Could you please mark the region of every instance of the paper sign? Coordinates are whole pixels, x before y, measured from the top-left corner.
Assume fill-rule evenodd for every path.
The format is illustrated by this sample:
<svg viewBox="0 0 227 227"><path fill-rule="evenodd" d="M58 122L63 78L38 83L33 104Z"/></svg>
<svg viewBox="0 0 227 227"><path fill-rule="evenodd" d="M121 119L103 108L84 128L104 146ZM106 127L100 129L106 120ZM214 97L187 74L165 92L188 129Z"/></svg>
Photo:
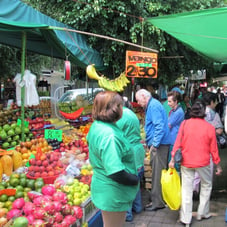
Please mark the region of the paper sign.
<svg viewBox="0 0 227 227"><path fill-rule="evenodd" d="M49 129L45 129L44 131L44 135L45 139L57 139L58 141L62 141L62 130Z"/></svg>
<svg viewBox="0 0 227 227"><path fill-rule="evenodd" d="M148 78L157 78L158 63L157 62L157 54L155 53L144 52L134 51L126 51L126 76L129 77Z"/></svg>
<svg viewBox="0 0 227 227"><path fill-rule="evenodd" d="M24 121L24 126L27 127L29 126L29 122L28 121ZM21 124L21 119L17 119L17 125L20 126Z"/></svg>

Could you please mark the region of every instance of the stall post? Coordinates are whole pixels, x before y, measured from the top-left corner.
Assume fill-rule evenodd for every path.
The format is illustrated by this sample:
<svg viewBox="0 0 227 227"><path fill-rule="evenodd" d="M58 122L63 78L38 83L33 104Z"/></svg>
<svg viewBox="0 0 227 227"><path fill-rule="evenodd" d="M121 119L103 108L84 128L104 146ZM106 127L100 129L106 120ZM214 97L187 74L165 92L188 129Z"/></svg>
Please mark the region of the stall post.
<svg viewBox="0 0 227 227"><path fill-rule="evenodd" d="M22 131L21 137L21 141L24 141L25 140L24 125L24 105L25 101L24 103L25 97L25 86L24 84L22 88L21 86L21 133ZM21 81L23 80L25 69L25 59L26 43L26 32L23 31L22 34L22 46L21 63Z"/></svg>

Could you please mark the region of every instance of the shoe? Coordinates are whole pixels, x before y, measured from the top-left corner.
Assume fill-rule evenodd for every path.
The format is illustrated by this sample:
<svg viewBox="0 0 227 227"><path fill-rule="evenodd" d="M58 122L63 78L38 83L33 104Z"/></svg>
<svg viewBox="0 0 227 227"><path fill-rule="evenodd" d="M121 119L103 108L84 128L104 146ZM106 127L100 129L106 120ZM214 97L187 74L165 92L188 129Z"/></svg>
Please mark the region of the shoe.
<svg viewBox="0 0 227 227"><path fill-rule="evenodd" d="M212 217L213 216L209 213L206 215L201 215L197 214L196 220L199 221L201 221L203 219L208 219Z"/></svg>
<svg viewBox="0 0 227 227"><path fill-rule="evenodd" d="M186 227L190 227L190 224L189 223L185 223L179 220L177 220L177 223L179 223L185 226Z"/></svg>
<svg viewBox="0 0 227 227"><path fill-rule="evenodd" d="M151 207L147 207L146 206L145 211L152 211L150 212L154 211L158 211L157 210L165 208L165 206L161 207L157 207L149 206Z"/></svg>
<svg viewBox="0 0 227 227"><path fill-rule="evenodd" d="M128 222L132 222L133 220L133 216L126 216L126 217L125 221Z"/></svg>
<svg viewBox="0 0 227 227"><path fill-rule="evenodd" d="M149 203L145 205L145 209L151 207L152 206L152 202Z"/></svg>

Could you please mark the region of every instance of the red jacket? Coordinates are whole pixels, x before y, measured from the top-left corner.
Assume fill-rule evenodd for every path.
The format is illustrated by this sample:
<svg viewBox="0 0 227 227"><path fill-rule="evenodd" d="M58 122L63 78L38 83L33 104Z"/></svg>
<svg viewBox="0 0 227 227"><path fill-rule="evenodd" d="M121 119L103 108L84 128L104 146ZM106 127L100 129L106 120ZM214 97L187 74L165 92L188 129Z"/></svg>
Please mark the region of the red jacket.
<svg viewBox="0 0 227 227"><path fill-rule="evenodd" d="M215 128L211 124L207 122L203 119L197 118L192 118L188 120L184 120L181 124L173 149L171 153L174 158L175 153L178 148L182 147L182 160L181 165L190 168L197 168L206 166L210 164L210 154L212 157L212 159L215 164L218 164L220 161L219 153L216 139ZM183 131L182 141L181 139L182 131Z"/></svg>

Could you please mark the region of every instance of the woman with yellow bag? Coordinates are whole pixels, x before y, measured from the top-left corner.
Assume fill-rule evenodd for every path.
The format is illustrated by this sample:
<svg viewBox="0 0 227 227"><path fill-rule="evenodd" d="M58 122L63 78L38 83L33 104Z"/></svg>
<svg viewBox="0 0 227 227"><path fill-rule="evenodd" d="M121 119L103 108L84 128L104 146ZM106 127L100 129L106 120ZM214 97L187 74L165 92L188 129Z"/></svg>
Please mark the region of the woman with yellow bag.
<svg viewBox="0 0 227 227"><path fill-rule="evenodd" d="M201 181L200 199L198 208L197 213L197 220L200 220L210 218L211 216L209 212L209 203L212 187L212 177L210 169L210 154L213 161L216 165L216 175L220 175L222 171L220 164L220 159L216 139L215 128L204 119L205 115L205 103L201 100L197 100L193 105L190 114L191 118L189 120L185 120L181 125L173 149L171 153L172 157L169 164L169 168L174 168L174 157L178 149L181 149L182 155L181 167L182 187L182 193L181 191L182 200L180 214L180 220L185 226L189 226L191 222L192 217L193 187L193 182L195 173L196 171L200 175Z"/></svg>

